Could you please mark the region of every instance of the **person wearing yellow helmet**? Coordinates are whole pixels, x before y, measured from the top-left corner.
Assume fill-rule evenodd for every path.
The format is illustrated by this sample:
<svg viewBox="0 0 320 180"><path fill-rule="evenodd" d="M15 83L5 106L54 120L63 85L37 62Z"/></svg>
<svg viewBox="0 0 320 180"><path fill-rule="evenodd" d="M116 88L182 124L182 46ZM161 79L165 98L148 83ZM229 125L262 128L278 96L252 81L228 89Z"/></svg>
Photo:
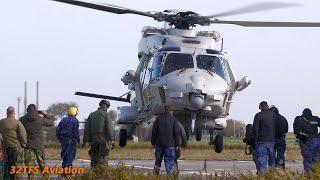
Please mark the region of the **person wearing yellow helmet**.
<svg viewBox="0 0 320 180"><path fill-rule="evenodd" d="M60 122L56 130L56 134L57 138L60 142L61 146L61 158L63 159L62 166L63 168L67 167L71 167L74 160L75 159L77 143L78 144L80 143L79 126L79 122L77 118L76 117L78 113L78 108L74 106L73 106L68 109L68 116L63 118Z"/></svg>

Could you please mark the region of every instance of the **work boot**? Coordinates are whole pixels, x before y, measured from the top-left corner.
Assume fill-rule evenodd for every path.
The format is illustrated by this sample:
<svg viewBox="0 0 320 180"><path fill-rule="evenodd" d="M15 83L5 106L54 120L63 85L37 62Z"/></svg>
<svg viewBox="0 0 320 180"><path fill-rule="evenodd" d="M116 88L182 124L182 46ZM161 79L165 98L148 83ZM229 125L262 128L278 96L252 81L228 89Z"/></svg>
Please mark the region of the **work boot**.
<svg viewBox="0 0 320 180"><path fill-rule="evenodd" d="M160 167L154 166L154 167L153 171L154 175L159 175L160 173Z"/></svg>

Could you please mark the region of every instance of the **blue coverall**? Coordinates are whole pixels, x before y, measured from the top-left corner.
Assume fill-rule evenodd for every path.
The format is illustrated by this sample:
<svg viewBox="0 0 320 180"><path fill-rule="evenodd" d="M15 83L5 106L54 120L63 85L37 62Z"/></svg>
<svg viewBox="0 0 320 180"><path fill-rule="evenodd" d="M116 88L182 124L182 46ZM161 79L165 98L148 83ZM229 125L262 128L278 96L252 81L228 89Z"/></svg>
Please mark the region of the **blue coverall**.
<svg viewBox="0 0 320 180"><path fill-rule="evenodd" d="M63 118L60 122L56 130L56 134L59 141L60 141L61 147L61 158L63 159L62 166L63 168L72 166L72 163L75 158L76 152L76 147L77 143L80 143L79 126L79 122L76 117L72 116L68 116L68 117Z"/></svg>

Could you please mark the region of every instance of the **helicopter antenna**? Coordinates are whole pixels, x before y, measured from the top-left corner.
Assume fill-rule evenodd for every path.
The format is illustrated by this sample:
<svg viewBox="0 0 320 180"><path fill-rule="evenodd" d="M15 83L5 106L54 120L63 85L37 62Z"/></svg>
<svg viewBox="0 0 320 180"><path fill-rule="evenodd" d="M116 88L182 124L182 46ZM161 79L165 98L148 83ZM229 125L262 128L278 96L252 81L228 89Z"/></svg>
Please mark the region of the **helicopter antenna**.
<svg viewBox="0 0 320 180"><path fill-rule="evenodd" d="M224 50L224 38L222 38L221 41L221 48L220 52L223 52Z"/></svg>

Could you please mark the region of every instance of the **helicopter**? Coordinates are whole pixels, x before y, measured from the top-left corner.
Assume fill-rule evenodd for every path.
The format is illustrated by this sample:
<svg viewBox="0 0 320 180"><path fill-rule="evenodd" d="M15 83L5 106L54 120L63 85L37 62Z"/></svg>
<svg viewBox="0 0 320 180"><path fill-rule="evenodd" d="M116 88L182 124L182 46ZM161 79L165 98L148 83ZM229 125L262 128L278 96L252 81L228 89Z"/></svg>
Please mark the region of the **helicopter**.
<svg viewBox="0 0 320 180"><path fill-rule="evenodd" d="M118 107L118 116L116 122L119 126L119 145L124 148L128 139L132 138L135 129L144 124L151 124L155 117L164 111L164 106L169 105L174 111L173 115L185 126L187 136L194 134L197 141L201 141L203 130L207 129L210 133L210 144L214 145L215 152L222 153L223 139L221 132L227 125L227 119L234 94L247 88L251 83L247 75L237 81L234 75L223 47L223 39L218 31L195 31L194 26L209 26L213 24L228 24L246 27L320 27L320 22L280 22L258 21L233 21L216 19L221 17L296 6L298 4L275 2L262 2L207 16L203 16L195 12L187 10L166 10L162 12L146 12L103 3L93 3L75 0L51 0L57 2L69 4L116 14L132 14L152 18L159 22L164 22L164 27L144 27L141 32L142 36L138 48L138 58L139 62L136 70L128 70L120 80L128 87L129 92L117 97L84 92L76 92L75 95L97 98L130 103L130 105Z"/></svg>

